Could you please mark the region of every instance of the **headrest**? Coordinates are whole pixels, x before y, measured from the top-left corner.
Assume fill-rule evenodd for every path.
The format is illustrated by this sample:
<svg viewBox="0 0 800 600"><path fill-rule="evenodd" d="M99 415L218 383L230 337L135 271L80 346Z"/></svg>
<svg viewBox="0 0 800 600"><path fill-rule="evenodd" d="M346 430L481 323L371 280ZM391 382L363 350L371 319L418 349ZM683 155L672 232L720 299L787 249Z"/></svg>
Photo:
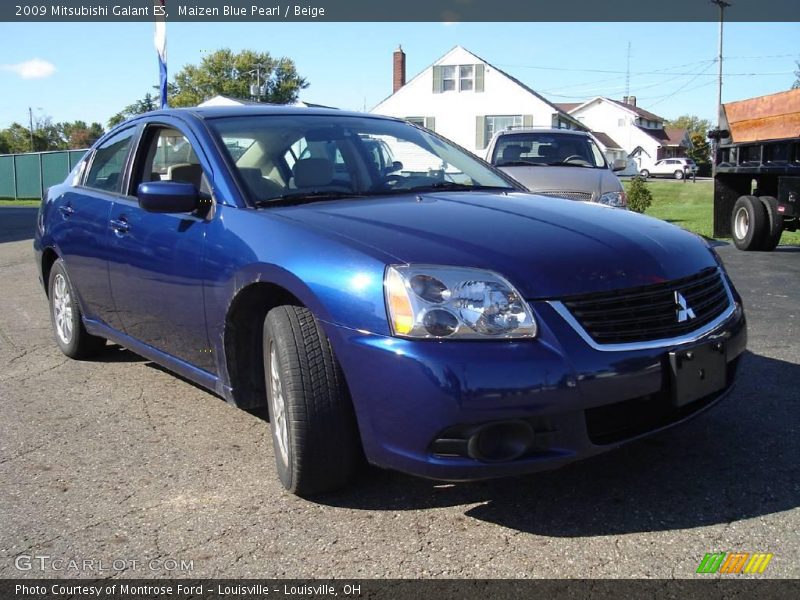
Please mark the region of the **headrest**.
<svg viewBox="0 0 800 600"><path fill-rule="evenodd" d="M308 158L297 161L293 169L294 183L297 188L303 188L324 186L329 185L333 181L334 167L332 161L322 158Z"/></svg>

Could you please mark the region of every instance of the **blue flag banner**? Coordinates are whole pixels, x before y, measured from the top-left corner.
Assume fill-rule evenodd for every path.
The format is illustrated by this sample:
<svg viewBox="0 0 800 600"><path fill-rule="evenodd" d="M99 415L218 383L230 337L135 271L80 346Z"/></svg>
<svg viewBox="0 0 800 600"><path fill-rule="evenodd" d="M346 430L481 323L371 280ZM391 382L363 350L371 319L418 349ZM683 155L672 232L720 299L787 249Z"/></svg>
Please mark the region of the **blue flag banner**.
<svg viewBox="0 0 800 600"><path fill-rule="evenodd" d="M167 92L167 43L166 39L165 0L159 0L161 8L160 15L158 10L155 10L156 16L154 42L159 61L160 89L160 108L164 109L168 107Z"/></svg>

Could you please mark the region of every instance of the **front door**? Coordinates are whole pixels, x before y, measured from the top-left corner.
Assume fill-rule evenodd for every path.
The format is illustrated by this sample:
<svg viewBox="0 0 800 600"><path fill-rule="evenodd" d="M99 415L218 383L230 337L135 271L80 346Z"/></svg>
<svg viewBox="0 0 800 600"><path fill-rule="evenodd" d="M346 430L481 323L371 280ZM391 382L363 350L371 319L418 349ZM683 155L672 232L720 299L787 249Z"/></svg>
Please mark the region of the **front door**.
<svg viewBox="0 0 800 600"><path fill-rule="evenodd" d="M208 222L206 214L194 213L170 214L148 212L140 208L136 195L139 183L157 180L183 181L195 184L200 194L208 191L206 171L187 136L180 129L165 124L147 126L134 162L128 197L117 199L111 210L111 256L109 260L110 283L117 311L127 334L155 348L210 372L215 372L207 334L204 308L202 267Z"/></svg>

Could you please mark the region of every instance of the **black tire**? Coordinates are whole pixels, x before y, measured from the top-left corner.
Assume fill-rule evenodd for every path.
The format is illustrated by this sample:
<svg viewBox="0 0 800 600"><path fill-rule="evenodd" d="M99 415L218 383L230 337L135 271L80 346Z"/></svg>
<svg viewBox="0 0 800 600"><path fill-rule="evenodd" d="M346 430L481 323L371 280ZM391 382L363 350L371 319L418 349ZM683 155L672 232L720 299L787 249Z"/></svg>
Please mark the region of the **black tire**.
<svg viewBox="0 0 800 600"><path fill-rule="evenodd" d="M731 230L734 243L738 249L748 251L760 250L767 236L769 225L769 219L764 205L756 196L742 196L735 202L731 218Z"/></svg>
<svg viewBox="0 0 800 600"><path fill-rule="evenodd" d="M684 179L684 172L681 170L677 170L674 172L674 176L676 180L680 180Z"/></svg>
<svg viewBox="0 0 800 600"><path fill-rule="evenodd" d="M783 217L778 211L778 204L777 199L773 197L764 196L759 199L763 204L767 212L768 222L768 226L767 233L762 243L761 250L766 251L773 251L779 243L783 230Z"/></svg>
<svg viewBox="0 0 800 600"><path fill-rule="evenodd" d="M76 293L67 273L63 260L59 258L53 264L50 271L48 283L48 296L51 320L56 342L63 354L74 359L84 359L92 357L101 351L106 342L104 338L91 335L85 329Z"/></svg>
<svg viewBox="0 0 800 600"><path fill-rule="evenodd" d="M341 370L327 338L311 312L305 308L294 306L281 306L269 311L263 326L264 369L273 443L278 477L285 488L296 495L306 497L342 488L353 479L361 462L361 447L353 408ZM273 351L277 370L276 384L273 381Z"/></svg>
<svg viewBox="0 0 800 600"><path fill-rule="evenodd" d="M642 169L640 172L640 174L643 178L648 179L646 178L650 177L650 173L647 169Z"/></svg>

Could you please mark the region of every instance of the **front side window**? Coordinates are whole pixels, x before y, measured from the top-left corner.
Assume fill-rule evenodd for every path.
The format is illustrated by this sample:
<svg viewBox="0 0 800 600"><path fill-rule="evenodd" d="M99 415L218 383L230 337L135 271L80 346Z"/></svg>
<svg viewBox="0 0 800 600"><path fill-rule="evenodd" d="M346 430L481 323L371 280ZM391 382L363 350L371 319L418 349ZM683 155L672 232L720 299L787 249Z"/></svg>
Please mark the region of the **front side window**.
<svg viewBox="0 0 800 600"><path fill-rule="evenodd" d="M115 135L101 145L95 152L92 163L84 183L86 187L114 193L120 193L128 156L135 131L135 128L131 127Z"/></svg>
<svg viewBox="0 0 800 600"><path fill-rule="evenodd" d="M143 160L138 161L135 184L152 181L173 181L193 184L199 190L204 190L207 186L203 176L203 169L197 154L189 141L180 131L167 127L151 128L146 135L146 153Z"/></svg>
<svg viewBox="0 0 800 600"><path fill-rule="evenodd" d="M243 181L253 180L248 186L252 201L257 204L267 204L272 201L296 198L316 198L341 195L375 196L443 189L472 189L483 188L516 189L502 175L487 167L479 160L429 132L400 121L363 117L312 115L298 115L230 117L209 120L210 125L223 141L236 138L254 139L253 148L234 161L239 176Z"/></svg>

